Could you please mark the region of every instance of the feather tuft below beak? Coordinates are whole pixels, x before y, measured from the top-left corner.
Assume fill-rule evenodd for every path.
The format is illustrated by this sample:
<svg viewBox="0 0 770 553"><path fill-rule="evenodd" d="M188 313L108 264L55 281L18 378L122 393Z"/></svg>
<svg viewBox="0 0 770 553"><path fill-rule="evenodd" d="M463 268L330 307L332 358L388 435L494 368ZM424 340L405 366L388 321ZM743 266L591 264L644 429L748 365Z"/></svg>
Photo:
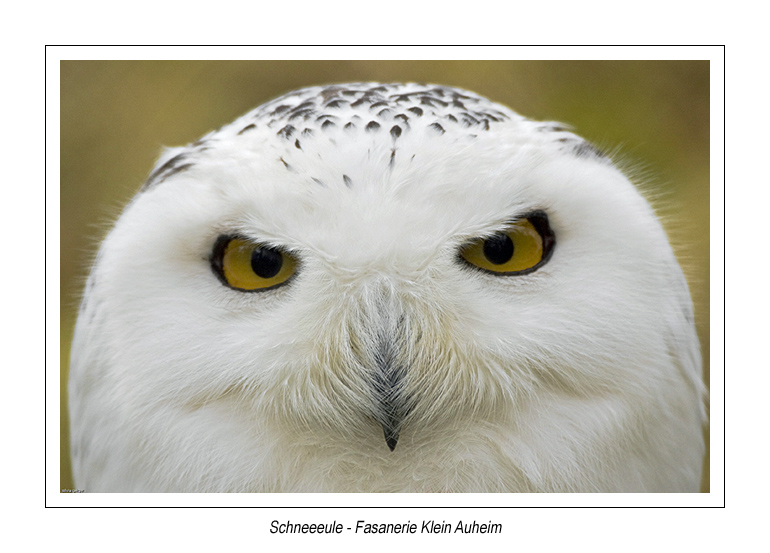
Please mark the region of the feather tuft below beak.
<svg viewBox="0 0 770 553"><path fill-rule="evenodd" d="M384 332L380 335L374 355L373 393L376 400L375 418L382 426L385 439L390 451L394 451L398 441L403 422L409 412L408 401L403 391L406 368L398 359L398 329L391 332Z"/></svg>

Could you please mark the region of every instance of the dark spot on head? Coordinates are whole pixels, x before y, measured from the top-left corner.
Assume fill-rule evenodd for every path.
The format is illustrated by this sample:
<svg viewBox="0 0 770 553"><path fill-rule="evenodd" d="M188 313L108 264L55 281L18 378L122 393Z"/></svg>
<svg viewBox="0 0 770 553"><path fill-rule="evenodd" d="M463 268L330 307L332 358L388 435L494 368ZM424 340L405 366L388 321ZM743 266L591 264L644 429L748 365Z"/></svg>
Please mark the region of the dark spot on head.
<svg viewBox="0 0 770 553"><path fill-rule="evenodd" d="M327 103L324 107L329 108L339 108L339 107L342 102L343 101L339 99L335 99Z"/></svg>
<svg viewBox="0 0 770 553"><path fill-rule="evenodd" d="M193 166L193 163L185 163L187 164L178 165L169 170L163 174L161 180L158 182L161 182L178 173L185 171Z"/></svg>
<svg viewBox="0 0 770 553"><path fill-rule="evenodd" d="M297 140L299 139L295 140L295 144L294 144L297 149L302 150L299 140Z"/></svg>
<svg viewBox="0 0 770 553"><path fill-rule="evenodd" d="M301 117L306 120L316 112L312 109L306 108L297 111L293 111L289 118L290 121L296 118Z"/></svg>
<svg viewBox="0 0 770 553"><path fill-rule="evenodd" d="M295 131L295 127L291 125L286 125L280 130L276 133L279 136L286 139L289 139L294 131Z"/></svg>
<svg viewBox="0 0 770 553"><path fill-rule="evenodd" d="M187 152L183 152L173 157L164 163L164 164L151 174L149 180L151 180L156 176L164 172L173 168L178 165L183 161L184 161L187 155Z"/></svg>
<svg viewBox="0 0 770 553"><path fill-rule="evenodd" d="M369 109L374 109L372 108L383 106L387 106L389 102L385 101L379 101L372 104Z"/></svg>
<svg viewBox="0 0 770 553"><path fill-rule="evenodd" d="M541 132L562 132L570 130L564 126L560 124L554 123L547 123L537 127L537 130Z"/></svg>
<svg viewBox="0 0 770 553"><path fill-rule="evenodd" d="M306 137L312 136L313 132L313 129L308 128L304 128L302 132L302 136L308 136Z"/></svg>
<svg viewBox="0 0 770 553"><path fill-rule="evenodd" d="M176 174L186 170L194 165L190 162L184 163L187 159L189 152L184 152L171 158L156 170L151 173L143 187L143 190L159 184L168 178Z"/></svg>
<svg viewBox="0 0 770 553"><path fill-rule="evenodd" d="M326 101L333 97L338 96L340 92L345 92L345 88L338 86L328 86L321 90L321 94L323 101Z"/></svg>
<svg viewBox="0 0 770 553"><path fill-rule="evenodd" d="M431 98L432 103L433 102L432 106L436 106L434 105L437 104L443 107L445 107L449 105L449 103L445 101L437 99L438 98Z"/></svg>
<svg viewBox="0 0 770 553"><path fill-rule="evenodd" d="M352 181L350 177L346 175L343 174L343 181L345 185L349 188L352 187Z"/></svg>
<svg viewBox="0 0 770 553"><path fill-rule="evenodd" d="M256 125L254 124L249 124L238 132L238 135L240 135L252 129L256 128Z"/></svg>
<svg viewBox="0 0 770 553"><path fill-rule="evenodd" d="M376 131L380 128L380 124L375 121L371 121L366 125L365 130L368 132L372 132Z"/></svg>
<svg viewBox="0 0 770 553"><path fill-rule="evenodd" d="M308 100L303 102L297 106L293 108L293 111L303 110L307 108L314 107L315 103L311 100Z"/></svg>
<svg viewBox="0 0 770 553"><path fill-rule="evenodd" d="M437 131L441 134L443 134L445 131L441 125L437 122L433 122L429 127Z"/></svg>
<svg viewBox="0 0 770 553"><path fill-rule="evenodd" d="M408 110L418 116L422 116L423 112L423 111L421 108L417 107L413 107L408 109Z"/></svg>
<svg viewBox="0 0 770 553"><path fill-rule="evenodd" d="M290 108L292 106L286 105L279 105L269 114L273 116L279 115Z"/></svg>
<svg viewBox="0 0 770 553"><path fill-rule="evenodd" d="M391 153L389 161L389 168L392 169L394 164L394 161L396 153L396 149L394 147L392 150L391 148Z"/></svg>
<svg viewBox="0 0 770 553"><path fill-rule="evenodd" d="M396 125L391 128L390 131L391 136L395 139L401 136L402 131L400 127Z"/></svg>
<svg viewBox="0 0 770 553"><path fill-rule="evenodd" d="M319 186L325 187L325 184L320 180L314 177L311 177L312 179L315 183L321 185Z"/></svg>
<svg viewBox="0 0 770 553"><path fill-rule="evenodd" d="M408 119L409 120L407 116L403 114L398 114L393 118L396 119L401 119L404 123L408 123Z"/></svg>
<svg viewBox="0 0 770 553"><path fill-rule="evenodd" d="M584 140L577 144L572 150L574 154L578 157L589 157L606 158L605 154L597 148L588 142Z"/></svg>
<svg viewBox="0 0 770 553"><path fill-rule="evenodd" d="M328 128L336 126L335 123L330 120L326 119L321 126L322 130L326 130Z"/></svg>

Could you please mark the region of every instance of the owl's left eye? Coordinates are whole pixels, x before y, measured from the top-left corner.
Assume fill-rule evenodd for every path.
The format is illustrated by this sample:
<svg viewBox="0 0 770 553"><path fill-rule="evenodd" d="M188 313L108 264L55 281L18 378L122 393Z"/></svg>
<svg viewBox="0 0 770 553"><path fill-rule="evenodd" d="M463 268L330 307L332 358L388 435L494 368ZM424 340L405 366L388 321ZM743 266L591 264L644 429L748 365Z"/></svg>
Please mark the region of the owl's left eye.
<svg viewBox="0 0 770 553"><path fill-rule="evenodd" d="M232 288L243 291L262 291L274 288L285 283L296 273L296 259L288 253L280 249L252 242L243 238L230 236L220 236L215 245L211 259L211 264L215 273L223 283Z"/></svg>
<svg viewBox="0 0 770 553"><path fill-rule="evenodd" d="M487 272L502 275L520 275L532 272L547 262L552 252L555 241L545 212L539 211L516 221L507 229L482 239L475 240L465 245L460 252L460 256L468 263Z"/></svg>

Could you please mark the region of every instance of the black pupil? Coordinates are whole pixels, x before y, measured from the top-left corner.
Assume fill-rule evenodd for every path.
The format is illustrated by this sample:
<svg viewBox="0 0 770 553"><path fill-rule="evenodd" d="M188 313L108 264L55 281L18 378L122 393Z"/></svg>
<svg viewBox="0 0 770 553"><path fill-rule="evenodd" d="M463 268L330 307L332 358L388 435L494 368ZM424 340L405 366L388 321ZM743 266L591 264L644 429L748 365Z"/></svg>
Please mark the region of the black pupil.
<svg viewBox="0 0 770 553"><path fill-rule="evenodd" d="M263 248L256 248L252 254L251 259L251 265L254 272L257 276L267 279L276 276L280 271L283 262L281 253L273 249Z"/></svg>
<svg viewBox="0 0 770 553"><path fill-rule="evenodd" d="M483 252L488 261L496 265L500 265L509 261L513 256L514 250L514 246L510 237L506 234L500 233L484 241Z"/></svg>

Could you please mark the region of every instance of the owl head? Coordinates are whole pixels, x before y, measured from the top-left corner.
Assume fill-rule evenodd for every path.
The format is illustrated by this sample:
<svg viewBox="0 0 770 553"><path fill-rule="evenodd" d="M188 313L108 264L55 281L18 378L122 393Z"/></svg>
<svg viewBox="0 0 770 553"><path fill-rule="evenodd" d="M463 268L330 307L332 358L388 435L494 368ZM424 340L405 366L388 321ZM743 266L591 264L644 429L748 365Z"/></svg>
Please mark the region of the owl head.
<svg viewBox="0 0 770 553"><path fill-rule="evenodd" d="M700 360L688 289L665 234L650 206L608 157L560 124L534 122L471 92L442 86L359 83L302 89L272 101L187 146L168 150L101 246L85 291L73 346L71 377L72 444L76 484L89 491L697 491L703 450Z"/></svg>

